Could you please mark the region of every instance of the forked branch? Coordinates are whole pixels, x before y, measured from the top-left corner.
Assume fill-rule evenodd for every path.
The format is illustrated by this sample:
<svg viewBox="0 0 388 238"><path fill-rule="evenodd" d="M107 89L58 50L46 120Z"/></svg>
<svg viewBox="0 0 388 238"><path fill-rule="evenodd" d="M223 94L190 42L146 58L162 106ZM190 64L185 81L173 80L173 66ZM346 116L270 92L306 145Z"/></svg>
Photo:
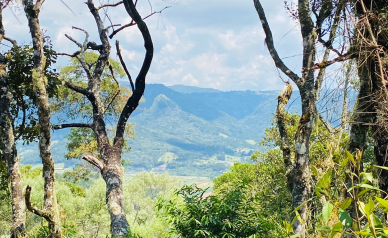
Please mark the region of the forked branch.
<svg viewBox="0 0 388 238"><path fill-rule="evenodd" d="M115 137L114 141L114 145L118 147L118 148L122 148L124 141L124 137L125 127L128 119L132 112L136 109L143 94L145 89L145 82L146 76L150 68L153 56L154 49L150 33L147 26L138 12L132 0L124 0L124 5L127 12L137 25L141 33L144 40L144 45L146 52L143 62L142 66L138 75L135 82L134 89L135 89L130 97L127 102L120 115L119 120L117 124L117 128Z"/></svg>
<svg viewBox="0 0 388 238"><path fill-rule="evenodd" d="M31 190L32 190L31 186L27 185L25 195L25 200L27 208L29 211L39 216L44 218L48 221L51 221L52 223L52 217L49 211L42 210L32 205L31 200Z"/></svg>

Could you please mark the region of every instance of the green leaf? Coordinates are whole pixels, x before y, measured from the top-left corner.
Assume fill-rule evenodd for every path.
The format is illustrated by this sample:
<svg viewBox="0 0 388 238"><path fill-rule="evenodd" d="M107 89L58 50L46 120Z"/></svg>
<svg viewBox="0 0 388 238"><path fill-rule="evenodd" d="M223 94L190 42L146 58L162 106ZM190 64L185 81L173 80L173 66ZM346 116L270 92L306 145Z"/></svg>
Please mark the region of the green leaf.
<svg viewBox="0 0 388 238"><path fill-rule="evenodd" d="M367 204L366 203L364 210L365 208L365 212L368 218L370 217L371 214L372 216L374 209L374 203L372 199L370 198Z"/></svg>
<svg viewBox="0 0 388 238"><path fill-rule="evenodd" d="M355 232L356 234L366 236L372 236L372 234L368 232L362 231L358 232Z"/></svg>
<svg viewBox="0 0 388 238"><path fill-rule="evenodd" d="M385 194L385 192L377 187L367 184L361 184L360 187L363 188L367 188L377 190L381 192L384 192Z"/></svg>
<svg viewBox="0 0 388 238"><path fill-rule="evenodd" d="M342 159L341 163L340 161L340 166L343 167L345 167L348 163L349 159L348 161L348 158L343 158L345 159Z"/></svg>
<svg viewBox="0 0 388 238"><path fill-rule="evenodd" d="M311 170L312 170L315 177L318 177L319 174L317 168L313 165L311 165Z"/></svg>
<svg viewBox="0 0 388 238"><path fill-rule="evenodd" d="M323 218L327 221L325 222L328 222L330 215L334 207L332 203L328 202L323 206L322 210L322 214Z"/></svg>
<svg viewBox="0 0 388 238"><path fill-rule="evenodd" d="M388 209L388 201L384 199L377 197L375 197L376 199L379 203L379 207L384 207L382 208Z"/></svg>
<svg viewBox="0 0 388 238"><path fill-rule="evenodd" d="M341 209L345 210L350 206L352 202L352 198L347 198L344 202L343 201L339 207Z"/></svg>
<svg viewBox="0 0 388 238"><path fill-rule="evenodd" d="M374 227L377 228L382 229L383 227L382 223L379 218L375 215L373 214Z"/></svg>
<svg viewBox="0 0 388 238"><path fill-rule="evenodd" d="M362 201L358 201L358 205L360 210L363 214L364 215L366 215L365 210L365 205Z"/></svg>
<svg viewBox="0 0 388 238"><path fill-rule="evenodd" d="M388 170L388 167L375 165L375 167L377 167L383 169Z"/></svg>
<svg viewBox="0 0 388 238"><path fill-rule="evenodd" d="M373 190L371 189L366 189L362 190L359 194L358 192L358 197L360 197L369 191Z"/></svg>
<svg viewBox="0 0 388 238"><path fill-rule="evenodd" d="M355 167L356 165L356 164L355 160L353 156L350 152L346 150L346 154L348 159L352 162Z"/></svg>
<svg viewBox="0 0 388 238"><path fill-rule="evenodd" d="M315 191L318 197L321 193L330 187L331 181L331 175L332 171L328 171L318 182L316 186L316 190ZM327 196L327 193L326 194Z"/></svg>
<svg viewBox="0 0 388 238"><path fill-rule="evenodd" d="M363 177L363 179L368 181L372 183L373 181L373 177L372 173L366 173L362 172L361 174Z"/></svg>
<svg viewBox="0 0 388 238"><path fill-rule="evenodd" d="M330 226L321 226L323 227L318 227L318 229L326 232L330 232L331 230Z"/></svg>
<svg viewBox="0 0 388 238"><path fill-rule="evenodd" d="M331 237L333 237L338 233L341 231L343 226L341 222L339 222L335 224L334 225L331 233Z"/></svg>
<svg viewBox="0 0 388 238"><path fill-rule="evenodd" d="M341 221L341 224L348 228L351 228L352 226L352 219L348 213L342 209L340 208L338 212L339 216L339 220Z"/></svg>

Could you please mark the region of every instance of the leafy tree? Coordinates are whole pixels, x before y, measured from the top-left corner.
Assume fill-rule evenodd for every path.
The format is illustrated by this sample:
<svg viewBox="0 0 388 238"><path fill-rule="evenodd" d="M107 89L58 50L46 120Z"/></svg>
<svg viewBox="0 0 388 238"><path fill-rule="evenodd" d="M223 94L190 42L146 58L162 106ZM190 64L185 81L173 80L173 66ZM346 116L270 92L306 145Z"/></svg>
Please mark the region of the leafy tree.
<svg viewBox="0 0 388 238"><path fill-rule="evenodd" d="M233 188L221 188L216 195L205 195L206 189L199 188L195 185L188 186L186 185L176 192L184 201L174 200L159 200L157 205L160 212L164 211L175 229L171 233L184 237L248 237L257 234L265 235L273 227L263 219L263 217L256 209L256 198L253 196L249 196L246 192L250 186L247 180L240 182L235 182Z"/></svg>

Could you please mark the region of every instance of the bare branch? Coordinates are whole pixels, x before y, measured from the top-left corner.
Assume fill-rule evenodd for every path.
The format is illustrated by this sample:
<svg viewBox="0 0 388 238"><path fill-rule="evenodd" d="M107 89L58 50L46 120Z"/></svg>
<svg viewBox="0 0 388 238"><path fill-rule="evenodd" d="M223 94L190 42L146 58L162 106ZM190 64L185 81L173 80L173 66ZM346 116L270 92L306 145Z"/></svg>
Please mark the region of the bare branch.
<svg viewBox="0 0 388 238"><path fill-rule="evenodd" d="M99 10L105 7L115 7L119 5L123 4L123 1L118 2L113 4L105 4L98 7L95 9Z"/></svg>
<svg viewBox="0 0 388 238"><path fill-rule="evenodd" d="M29 211L39 216L44 218L49 221L53 220L52 219L50 212L42 210L32 205L31 200L31 186L27 185L25 195L25 200L27 208Z"/></svg>
<svg viewBox="0 0 388 238"><path fill-rule="evenodd" d="M3 39L8 41L13 44L13 47L16 47L17 45L17 41L6 36L5 35Z"/></svg>
<svg viewBox="0 0 388 238"><path fill-rule="evenodd" d="M118 39L117 41L116 39L116 51L119 58L121 64L124 69L125 72L130 82L132 90L133 93L135 89L134 87L134 84L130 74L122 57L120 48L119 43Z"/></svg>
<svg viewBox="0 0 388 238"><path fill-rule="evenodd" d="M80 123L71 123L67 124L53 125L52 124L52 129L57 130L61 129L77 127L78 128L92 128L92 124Z"/></svg>
<svg viewBox="0 0 388 238"><path fill-rule="evenodd" d="M81 158L86 161L87 161L91 164L95 166L101 171L104 169L104 165L102 161L101 161L97 158L91 155L86 155Z"/></svg>
<svg viewBox="0 0 388 238"><path fill-rule="evenodd" d="M106 108L104 112L104 116L105 114L108 110L111 105L116 98L120 92L120 85L114 74L113 68L110 64L109 67L111 74L113 78L116 83L117 87L118 85L118 89L117 91L110 101Z"/></svg>
<svg viewBox="0 0 388 238"><path fill-rule="evenodd" d="M109 36L110 39L112 39L114 35L115 35L122 30L128 27L136 25L136 21L135 23L133 19L130 23L123 26L118 29L113 31ZM152 12L152 13L142 19L144 20L150 17L155 14L159 14L163 12L166 9L171 7L172 6L167 6L159 11Z"/></svg>
<svg viewBox="0 0 388 238"><path fill-rule="evenodd" d="M145 89L145 83L146 77L151 65L154 50L153 46L152 39L147 26L139 14L132 0L124 0L124 5L127 12L130 16L136 23L141 33L144 40L144 45L146 52L143 62L142 66L138 75L135 82L135 89L130 97L121 113L117 124L117 128L115 137L114 141L114 145L118 147L118 148L122 148L124 141L124 137L125 127L128 119L132 112L136 109L143 94Z"/></svg>
<svg viewBox="0 0 388 238"><path fill-rule="evenodd" d="M314 64L314 65L311 69L315 70L316 69L320 69L325 68L333 64L338 62L342 62L347 60L356 58L357 56L356 54L352 52L348 52L342 56L335 58L332 60ZM303 69L303 72L307 70L310 70L308 69ZM349 51L351 51L350 49Z"/></svg>
<svg viewBox="0 0 388 238"><path fill-rule="evenodd" d="M330 134L334 134L335 132L335 131L331 125L325 120L324 119L321 114L318 113L320 121L322 122L325 127L329 132Z"/></svg>
<svg viewBox="0 0 388 238"><path fill-rule="evenodd" d="M75 39L70 36L66 34L65 33L65 37L66 37L73 42L79 47L82 48L82 44L81 44L75 40Z"/></svg>
<svg viewBox="0 0 388 238"><path fill-rule="evenodd" d="M94 95L86 89L82 87L76 85L70 82L66 81L65 80L65 85L70 89L79 93L89 98L90 97L94 97Z"/></svg>
<svg viewBox="0 0 388 238"><path fill-rule="evenodd" d="M79 50L77 51L76 52L72 54L64 53L56 53L56 55L63 55L63 56L76 57L77 56L82 52Z"/></svg>
<svg viewBox="0 0 388 238"><path fill-rule="evenodd" d="M132 19L131 23L125 25L121 27L116 30L113 31L109 36L109 37L111 40L114 36L115 35L122 30L128 27L136 25L137 24L133 22L133 21Z"/></svg>
<svg viewBox="0 0 388 238"><path fill-rule="evenodd" d="M254 4L257 12L261 21L262 25L264 31L266 36L265 41L266 44L271 56L273 59L277 68L278 68L285 74L293 81L297 84L298 84L300 77L288 68L281 59L278 54L274 46L272 33L267 20L263 9L261 4L259 0L254 0Z"/></svg>

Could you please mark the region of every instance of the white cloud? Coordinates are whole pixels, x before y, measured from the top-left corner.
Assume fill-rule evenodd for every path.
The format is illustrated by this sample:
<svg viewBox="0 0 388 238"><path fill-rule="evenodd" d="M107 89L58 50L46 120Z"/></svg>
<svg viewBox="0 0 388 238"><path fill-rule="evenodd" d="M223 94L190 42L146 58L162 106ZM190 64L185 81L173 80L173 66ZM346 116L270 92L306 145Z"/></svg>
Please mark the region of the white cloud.
<svg viewBox="0 0 388 238"><path fill-rule="evenodd" d="M199 81L193 77L194 76L190 73L189 73L185 75L182 80L182 84L192 86L197 86L199 85Z"/></svg>
<svg viewBox="0 0 388 238"><path fill-rule="evenodd" d="M252 2L229 0L182 0L152 1L153 11L157 11L168 5L173 5L160 15L156 14L146 19L154 44L154 59L147 79L147 83L182 84L193 85L203 87L212 87L223 90L241 90L250 89L255 90L280 89L282 85L264 42L264 36L260 22ZM74 0L65 0L66 4L72 9L76 16L58 0L45 1L42 11L41 23L53 40L54 48L59 52L73 53L78 47L64 36L65 32L83 43L84 33L71 29L72 25L89 31L91 41L100 42L98 37L96 24L86 5L82 1ZM275 44L281 57L300 54L300 36L299 29L286 13L282 2L263 0L262 2L273 31ZM111 57L116 58L115 47L115 39L120 41L121 51L131 75L135 77L143 62L145 50L144 42L137 26L132 26L119 33L111 40L112 50ZM19 15L22 25L18 22L7 9L4 14L5 29L8 36L16 39L19 43L31 41L26 19L22 10ZM131 20L123 6L108 10L109 17L113 24L128 24ZM151 13L148 1L139 1L139 10L143 17ZM300 57L289 59L285 61L291 69L298 69L301 61ZM106 27L111 23L104 17L101 9L100 14L105 20ZM63 64L67 63L67 58L61 58L59 62ZM95 1L96 7L101 3Z"/></svg>

